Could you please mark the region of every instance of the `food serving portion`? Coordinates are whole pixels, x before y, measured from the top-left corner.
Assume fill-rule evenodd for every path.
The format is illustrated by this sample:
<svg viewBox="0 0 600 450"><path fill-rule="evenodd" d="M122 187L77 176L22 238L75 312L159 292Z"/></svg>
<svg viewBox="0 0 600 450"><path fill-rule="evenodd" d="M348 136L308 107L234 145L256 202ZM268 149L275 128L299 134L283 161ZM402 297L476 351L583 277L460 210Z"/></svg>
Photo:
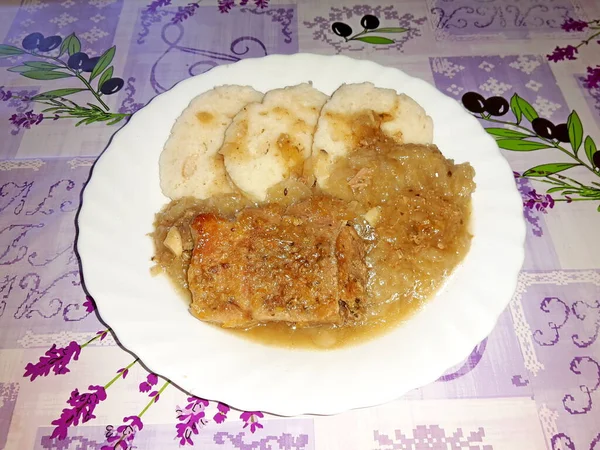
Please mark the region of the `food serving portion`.
<svg viewBox="0 0 600 450"><path fill-rule="evenodd" d="M171 198L180 198L188 196L203 199L222 193L228 193L232 191L225 172L222 158L218 153L223 143L225 132L232 120L248 103L260 101L264 95L248 86L224 86L212 89L196 97L184 111L174 124L171 134L160 156L160 175L161 187L165 195Z"/></svg>
<svg viewBox="0 0 600 450"><path fill-rule="evenodd" d="M428 300L465 256L470 244L469 224L474 171L468 163L456 164L432 144L433 124L421 106L406 95L365 83L341 85L330 98L306 83L266 92L265 96L246 86L220 86L195 98L176 124L160 158L161 188L173 200L156 215L153 237L155 248L153 273L165 272L191 301L190 312L200 320L234 330L240 335L273 345L293 347L336 348L369 339L393 327ZM181 190L182 186L201 186L201 189Z"/></svg>
<svg viewBox="0 0 600 450"><path fill-rule="evenodd" d="M96 302L98 312L124 346L149 368L192 394L223 402L234 408L286 415L331 414L390 401L441 376L449 368L460 363L490 332L512 296L523 259L525 230L520 199L511 169L492 138L460 104L425 82L396 69L342 56L295 54L243 59L182 81L134 114L98 159L83 193L77 244L86 289Z"/></svg>

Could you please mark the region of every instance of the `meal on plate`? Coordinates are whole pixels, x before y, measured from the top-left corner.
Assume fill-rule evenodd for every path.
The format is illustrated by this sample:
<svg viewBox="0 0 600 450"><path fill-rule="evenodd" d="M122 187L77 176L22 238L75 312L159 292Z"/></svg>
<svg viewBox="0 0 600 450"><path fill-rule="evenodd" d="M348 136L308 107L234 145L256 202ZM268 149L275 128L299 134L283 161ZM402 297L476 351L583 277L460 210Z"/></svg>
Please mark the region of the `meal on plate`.
<svg viewBox="0 0 600 450"><path fill-rule="evenodd" d="M152 235L155 245L154 272L165 272L191 301L190 312L199 319L268 344L296 347L333 348L368 339L398 324L432 296L467 253L471 239L469 228L474 171L468 163L457 164L446 158L433 143L433 123L422 107L406 95L368 83L342 85L329 97L307 83L261 93L247 86L222 85L196 97L177 120L159 160L161 190L171 201L156 216Z"/></svg>

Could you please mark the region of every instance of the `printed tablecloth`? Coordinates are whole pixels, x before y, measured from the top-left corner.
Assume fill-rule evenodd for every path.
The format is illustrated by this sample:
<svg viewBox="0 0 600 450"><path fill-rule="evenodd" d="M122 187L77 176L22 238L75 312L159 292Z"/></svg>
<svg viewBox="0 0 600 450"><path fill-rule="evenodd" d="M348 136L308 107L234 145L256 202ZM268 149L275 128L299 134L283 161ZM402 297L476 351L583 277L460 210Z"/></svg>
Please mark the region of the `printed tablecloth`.
<svg viewBox="0 0 600 450"><path fill-rule="evenodd" d="M426 0L354 2L249 0L157 1L93 0L5 0L0 3L0 279L0 449L166 449L182 447L209 449L530 450L600 450L600 152L600 3L594 0ZM255 411L238 411L220 403L192 397L148 371L136 357L119 347L82 288L77 256L74 251L75 216L91 166L117 129L140 107L181 79L245 58L298 52L341 54L375 61L432 82L442 92L462 102L497 140L514 171L528 227L525 262L515 295L490 336L474 348L469 357L435 382L390 403L333 416L282 418Z"/></svg>

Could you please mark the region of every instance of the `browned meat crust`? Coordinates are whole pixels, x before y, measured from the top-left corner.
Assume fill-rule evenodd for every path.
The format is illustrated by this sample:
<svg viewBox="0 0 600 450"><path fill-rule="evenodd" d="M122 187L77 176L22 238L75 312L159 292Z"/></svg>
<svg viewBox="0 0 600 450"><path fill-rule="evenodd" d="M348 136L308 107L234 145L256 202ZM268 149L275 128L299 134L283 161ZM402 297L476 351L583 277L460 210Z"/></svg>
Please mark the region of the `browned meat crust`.
<svg viewBox="0 0 600 450"><path fill-rule="evenodd" d="M359 317L364 306L367 271L365 260L365 245L354 229L328 211L333 211L320 201L311 200L296 205L284 214L272 207L245 209L232 221L210 214L201 214L192 223L195 243L188 275L189 287L193 297L192 312L201 319L221 324L226 327L247 327L266 322L282 321L301 326L324 325L341 325L344 321Z"/></svg>

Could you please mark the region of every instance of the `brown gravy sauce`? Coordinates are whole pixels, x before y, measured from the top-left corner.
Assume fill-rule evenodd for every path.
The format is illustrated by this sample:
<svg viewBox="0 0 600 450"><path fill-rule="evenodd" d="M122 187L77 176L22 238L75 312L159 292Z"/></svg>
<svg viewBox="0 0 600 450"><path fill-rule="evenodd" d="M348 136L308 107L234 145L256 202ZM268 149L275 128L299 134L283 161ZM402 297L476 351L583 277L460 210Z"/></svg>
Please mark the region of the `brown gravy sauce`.
<svg viewBox="0 0 600 450"><path fill-rule="evenodd" d="M268 323L244 330L230 329L224 331L265 344L293 348L339 348L376 337L395 327L417 310L439 289L447 277L467 253L471 238L468 229L471 207L471 194L475 189L473 168L468 164L455 164L443 156L435 146L399 145L379 135L363 133L356 151L336 162L326 187L322 191L315 187L310 187L293 177L271 189L267 202L284 207L317 194L325 194L346 200L345 213L351 218L359 235L369 241L367 260L369 275L367 287L369 312L363 322L338 327L330 326L299 328L283 323ZM186 274L194 244L189 227L190 221L200 213L210 212L231 218L241 209L256 205L240 195L226 195L203 200L188 198L172 201L157 214L152 235L155 245L154 272L165 272L189 301ZM177 227L183 239L183 254L179 259L162 244L172 226Z"/></svg>

